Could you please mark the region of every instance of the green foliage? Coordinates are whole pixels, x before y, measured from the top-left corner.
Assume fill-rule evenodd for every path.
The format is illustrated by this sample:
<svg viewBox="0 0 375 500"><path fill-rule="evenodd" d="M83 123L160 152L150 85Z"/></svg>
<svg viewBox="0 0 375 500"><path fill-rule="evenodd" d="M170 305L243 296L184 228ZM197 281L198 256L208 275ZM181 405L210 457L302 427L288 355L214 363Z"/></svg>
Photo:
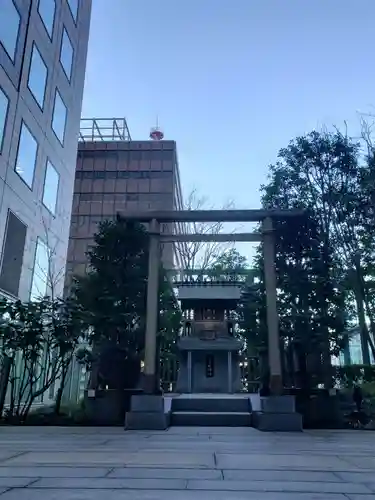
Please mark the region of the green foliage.
<svg viewBox="0 0 375 500"><path fill-rule="evenodd" d="M10 363L10 370L9 379L2 381L5 385L9 384L8 391L10 402L7 412L9 419L24 422L33 403L43 394L58 380L64 379L70 363L81 338L82 324L81 312L73 301L58 299L54 300L47 297L40 300L24 303L19 301L11 302L4 299L0 300L0 317L3 318L0 324L1 352L3 362L7 359Z"/></svg>
<svg viewBox="0 0 375 500"><path fill-rule="evenodd" d="M367 365L348 365L344 366L339 366L335 367L335 378L338 384L342 387L352 387L356 384L362 385L363 389L366 384L369 388L371 384L375 384L375 366ZM369 390L366 392L370 392Z"/></svg>
<svg viewBox="0 0 375 500"><path fill-rule="evenodd" d="M246 271L248 268L247 259L236 250L232 248L227 250L222 253L216 258L214 262L207 270L207 275L214 278L221 280L234 280L243 279Z"/></svg>
<svg viewBox="0 0 375 500"><path fill-rule="evenodd" d="M261 189L263 208L304 209L306 215L298 220L274 220L280 334L287 361L284 368L291 384L316 384L323 381L329 386L331 377L330 357L342 350L345 329L353 322L353 294L347 280L348 272L354 268L361 274L362 261L356 263L355 258L360 248L364 248L366 210L363 184L366 167L360 165L359 145L337 132L313 132L305 136L297 138L279 152L278 162L270 166L268 181ZM247 291L254 302L260 306L260 312L251 304L247 305L245 326L252 335L255 344L262 345L266 341L264 324L265 318L264 277L262 267L262 245L255 264L261 282ZM303 381L294 378L296 372L303 376ZM373 252L368 248L368 256ZM293 362L298 357L297 365Z"/></svg>
<svg viewBox="0 0 375 500"><path fill-rule="evenodd" d="M94 239L94 245L88 253L90 268L87 276L77 280L75 291L75 298L84 311L89 333L87 339L93 351L81 350L79 354L79 360L91 369L95 364L99 365L99 381L94 383L114 388L120 386L129 387L135 384L134 377L135 363L139 365L144 349L148 264L149 235L142 224L129 222L118 216L116 220L103 222ZM159 318L158 341L161 358L165 359L173 354L177 334L181 319L180 312L170 284L161 265L159 291ZM115 357L117 362L113 363Z"/></svg>
<svg viewBox="0 0 375 500"><path fill-rule="evenodd" d="M90 337L91 342L99 342L108 341L115 344L120 344L126 355L140 353L144 347L144 317L148 270L148 235L141 224L129 224L119 217L114 221L106 221L101 224L99 231L94 238L94 245L88 253L90 268L87 275L77 280L75 294L78 302L87 315L87 323L91 326Z"/></svg>

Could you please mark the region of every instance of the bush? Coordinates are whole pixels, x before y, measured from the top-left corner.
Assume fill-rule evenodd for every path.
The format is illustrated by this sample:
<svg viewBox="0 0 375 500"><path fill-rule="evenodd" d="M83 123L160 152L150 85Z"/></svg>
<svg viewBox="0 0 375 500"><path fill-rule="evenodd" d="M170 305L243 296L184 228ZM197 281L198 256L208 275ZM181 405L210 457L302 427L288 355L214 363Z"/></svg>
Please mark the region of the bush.
<svg viewBox="0 0 375 500"><path fill-rule="evenodd" d="M361 385L369 383L375 383L375 366L371 365L349 365L345 366L334 367L335 371L334 377L337 383L340 387L351 387L355 384L359 384Z"/></svg>
<svg viewBox="0 0 375 500"><path fill-rule="evenodd" d="M54 406L44 406L32 409L28 414L26 420L19 419L19 416L5 413L4 419L4 423L12 425L48 426L60 426L83 425L89 425L90 423L83 400L80 402L62 406L59 414L56 414Z"/></svg>

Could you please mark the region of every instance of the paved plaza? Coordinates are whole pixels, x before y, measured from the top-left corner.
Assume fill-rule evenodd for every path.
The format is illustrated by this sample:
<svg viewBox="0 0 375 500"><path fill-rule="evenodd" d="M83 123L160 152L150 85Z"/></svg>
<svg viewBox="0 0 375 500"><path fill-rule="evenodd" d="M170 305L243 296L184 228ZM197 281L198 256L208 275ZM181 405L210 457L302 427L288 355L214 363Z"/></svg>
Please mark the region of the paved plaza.
<svg viewBox="0 0 375 500"><path fill-rule="evenodd" d="M308 431L300 434L262 433L252 428L172 428L164 432L125 432L120 428L69 428L39 427L18 428L0 427L0 500L163 500L188 500L200 498L211 500L373 500L375 496L375 433L367 431Z"/></svg>

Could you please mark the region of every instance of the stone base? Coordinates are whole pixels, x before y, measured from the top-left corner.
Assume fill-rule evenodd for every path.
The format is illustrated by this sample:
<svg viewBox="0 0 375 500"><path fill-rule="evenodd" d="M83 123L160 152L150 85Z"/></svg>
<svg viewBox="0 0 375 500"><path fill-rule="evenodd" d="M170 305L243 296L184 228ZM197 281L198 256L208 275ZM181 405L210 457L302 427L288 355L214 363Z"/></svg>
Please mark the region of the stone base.
<svg viewBox="0 0 375 500"><path fill-rule="evenodd" d="M302 425L302 416L298 413L272 413L254 412L252 415L252 423L254 427L261 431L278 432L300 432L303 430Z"/></svg>
<svg viewBox="0 0 375 500"><path fill-rule="evenodd" d="M265 413L295 413L295 397L292 395L284 395L282 396L276 396L260 397L260 410Z"/></svg>
<svg viewBox="0 0 375 500"><path fill-rule="evenodd" d="M126 411L129 411L132 397L140 391L134 390L90 390L85 391L84 398L85 412L88 422L93 425L113 426L122 426L124 421Z"/></svg>
<svg viewBox="0 0 375 500"><path fill-rule="evenodd" d="M125 414L125 430L164 430L170 426L170 411L165 411L164 406L164 398L160 395L149 395L144 394L133 396L131 400L131 410Z"/></svg>
<svg viewBox="0 0 375 500"><path fill-rule="evenodd" d="M303 427L302 422L302 415L295 411L295 400L294 396L288 395L283 396L278 396L260 397L260 408L253 412L253 426L262 431L273 431L277 432L286 431L302 431Z"/></svg>

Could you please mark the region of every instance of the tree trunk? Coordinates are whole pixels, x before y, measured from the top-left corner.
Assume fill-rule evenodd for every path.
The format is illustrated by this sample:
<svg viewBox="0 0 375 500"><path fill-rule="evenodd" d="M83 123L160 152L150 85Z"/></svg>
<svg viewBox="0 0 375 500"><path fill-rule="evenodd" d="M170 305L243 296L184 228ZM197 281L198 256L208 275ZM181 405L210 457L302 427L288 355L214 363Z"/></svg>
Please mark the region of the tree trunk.
<svg viewBox="0 0 375 500"><path fill-rule="evenodd" d="M350 349L349 340L348 336L346 336L344 342L345 340L345 344L343 348L344 361L344 365L348 366L352 364L351 360Z"/></svg>
<svg viewBox="0 0 375 500"><path fill-rule="evenodd" d="M55 415L59 415L60 413L62 401L63 392L65 385L69 366L68 364L67 368L63 368L61 376L60 385L57 392L54 411Z"/></svg>
<svg viewBox="0 0 375 500"><path fill-rule="evenodd" d="M0 376L0 417L2 417L5 401L7 391L8 387L9 377L13 360L13 359L8 356L4 354L2 364Z"/></svg>
<svg viewBox="0 0 375 500"><path fill-rule="evenodd" d="M322 356L323 378L324 385L325 389L332 389L332 362L330 349L329 330L328 326L324 326L324 336L322 340ZM327 280L331 279L330 278L330 269L328 264L330 255L328 238L326 235L326 240L323 246L323 252L324 274ZM328 311L327 300L324 300L322 307L322 316L327 319L329 316ZM328 299L326 291L324 291L324 299ZM327 321L324 322L327 324Z"/></svg>
<svg viewBox="0 0 375 500"><path fill-rule="evenodd" d="M306 393L309 392L310 386L308 373L307 368L307 360L306 353L304 349L300 343L295 343L294 348L295 346L295 350L297 361L297 385L301 389Z"/></svg>
<svg viewBox="0 0 375 500"><path fill-rule="evenodd" d="M372 355L375 360L375 347L374 343L375 335L375 326L373 318L372 312L370 309L368 298L365 295L364 299L364 302L366 310L366 313L369 318L370 322L371 336L370 333L367 328L368 334L368 343L370 347L372 354Z"/></svg>
<svg viewBox="0 0 375 500"><path fill-rule="evenodd" d="M56 398L54 412L56 416L60 415L61 406L62 400L63 388L60 384L60 387L58 388Z"/></svg>
<svg viewBox="0 0 375 500"><path fill-rule="evenodd" d="M88 390L97 390L98 388L99 382L100 360L101 345L98 344L100 343L94 341L92 349L93 360L92 362L91 371L88 384Z"/></svg>
<svg viewBox="0 0 375 500"><path fill-rule="evenodd" d="M353 273L353 286L357 308L358 319L360 328L360 333L362 356L363 364L370 365L369 344L375 358L375 347L370 335L366 322L364 304L365 304L369 313L369 308L365 292L365 286L362 269L360 263L360 258L357 254L355 261L355 269Z"/></svg>
<svg viewBox="0 0 375 500"><path fill-rule="evenodd" d="M362 357L362 362L366 365L370 365L370 358L368 340L369 334L368 329L366 324L364 306L362 297L359 290L358 291L358 286L355 286L354 292L355 294L355 298L357 310L358 319L360 330L360 334Z"/></svg>
<svg viewBox="0 0 375 500"><path fill-rule="evenodd" d="M329 340L329 333L327 327L325 337L322 343L322 350L321 352L322 356L323 378L324 385L325 389L332 389L332 363L330 347Z"/></svg>

